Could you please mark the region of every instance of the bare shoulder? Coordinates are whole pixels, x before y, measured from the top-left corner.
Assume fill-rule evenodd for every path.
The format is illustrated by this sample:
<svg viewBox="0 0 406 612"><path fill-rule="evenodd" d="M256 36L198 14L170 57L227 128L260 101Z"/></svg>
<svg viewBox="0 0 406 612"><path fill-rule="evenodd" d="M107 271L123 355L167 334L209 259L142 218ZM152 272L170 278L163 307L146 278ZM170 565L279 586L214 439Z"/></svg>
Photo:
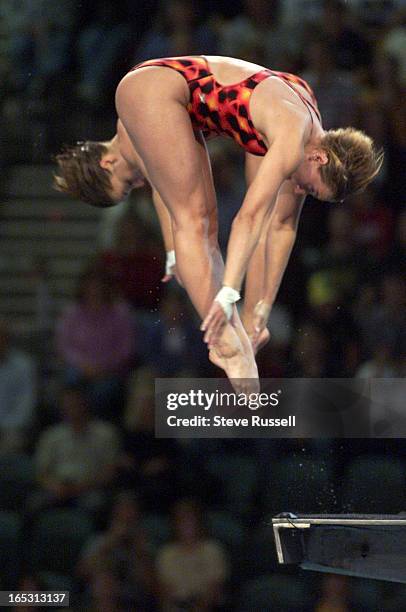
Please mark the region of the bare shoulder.
<svg viewBox="0 0 406 612"><path fill-rule="evenodd" d="M253 92L250 109L255 127L265 136L269 146L278 138L288 139L301 139L305 142L310 134L312 126L311 118L308 110L295 92L279 78L270 77L259 84Z"/></svg>

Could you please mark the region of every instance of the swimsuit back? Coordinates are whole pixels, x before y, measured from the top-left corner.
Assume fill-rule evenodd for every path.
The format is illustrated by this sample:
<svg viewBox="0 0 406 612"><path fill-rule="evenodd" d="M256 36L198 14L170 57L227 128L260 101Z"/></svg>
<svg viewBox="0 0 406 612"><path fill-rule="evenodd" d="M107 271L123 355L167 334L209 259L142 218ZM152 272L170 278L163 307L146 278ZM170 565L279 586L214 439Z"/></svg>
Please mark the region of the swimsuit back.
<svg viewBox="0 0 406 612"><path fill-rule="evenodd" d="M265 79L274 76L284 81L298 96L308 109L313 123L312 111L320 118L316 99L309 85L300 77L287 73L264 69L235 84L227 85L222 85L217 82L211 72L206 58L202 56L154 59L143 62L134 67L133 70L147 66L162 66L174 69L184 77L188 84L190 92L190 101L187 107L194 129L201 130L205 136L216 134L229 136L243 148L250 153L261 156L266 155L267 147L262 137L253 124L249 108L249 104L252 93L256 86ZM294 87L295 83L307 91L311 98L311 102Z"/></svg>

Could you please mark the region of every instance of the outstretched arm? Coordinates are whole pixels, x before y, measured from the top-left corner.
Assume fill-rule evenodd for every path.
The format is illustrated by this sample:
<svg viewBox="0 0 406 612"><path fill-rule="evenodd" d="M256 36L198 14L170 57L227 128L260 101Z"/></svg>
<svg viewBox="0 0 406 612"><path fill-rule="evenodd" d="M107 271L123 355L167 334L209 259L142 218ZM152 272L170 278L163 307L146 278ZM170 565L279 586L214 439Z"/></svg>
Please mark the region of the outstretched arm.
<svg viewBox="0 0 406 612"><path fill-rule="evenodd" d="M290 127L291 138L286 138L286 129L279 132L274 139L272 145L262 162L253 181L248 190L242 206L234 221L227 251L227 258L223 286L238 292L241 287L250 259L259 240L263 227L268 221L275 205L280 188L285 181L295 170L301 161L303 154L303 132L301 125ZM211 344L215 343L225 323L224 311L217 298L202 325L202 329L206 331L205 341Z"/></svg>
<svg viewBox="0 0 406 612"><path fill-rule="evenodd" d="M291 235L286 231L281 235L278 229L296 227L304 199L304 196L296 196L291 181L285 181L279 190L275 207L267 223L263 226L259 240L249 263L245 285L245 292L241 318L255 351L260 343L264 341L263 331L266 327L270 312L277 294L277 288L274 284L274 277L278 277L279 267L276 260L281 257L282 262L280 274L281 280L289 258L289 254L284 257L285 248L288 237L294 241L296 236L296 231ZM247 153L246 158L245 170L247 187L253 182L260 166L263 158ZM282 241L281 247L277 246Z"/></svg>
<svg viewBox="0 0 406 612"><path fill-rule="evenodd" d="M273 213L270 218L266 231L266 237L264 242L265 260L264 266L265 268L263 294L254 306L252 313L252 325L253 329L252 340L255 345L262 331L266 327L270 312L274 303L282 280L296 239L298 222L305 198L305 196L295 194L291 181L285 181L279 192Z"/></svg>

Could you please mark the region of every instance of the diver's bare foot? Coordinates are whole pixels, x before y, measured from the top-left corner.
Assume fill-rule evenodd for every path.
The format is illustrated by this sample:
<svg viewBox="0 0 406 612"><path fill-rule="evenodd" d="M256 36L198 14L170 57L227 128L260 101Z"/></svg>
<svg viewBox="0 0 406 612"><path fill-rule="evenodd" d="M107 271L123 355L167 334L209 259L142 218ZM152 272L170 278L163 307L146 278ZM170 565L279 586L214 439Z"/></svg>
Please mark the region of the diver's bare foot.
<svg viewBox="0 0 406 612"><path fill-rule="evenodd" d="M221 339L217 345L215 351L216 355L212 357L217 361L216 365L221 363L220 367L224 369L234 388L239 393L253 393L259 391L259 387L258 372L253 352L245 332L241 326L235 328L231 325L227 325Z"/></svg>
<svg viewBox="0 0 406 612"><path fill-rule="evenodd" d="M215 349L211 349L209 352L209 359L213 364L222 369L225 370L225 364L223 358L221 358L218 354Z"/></svg>

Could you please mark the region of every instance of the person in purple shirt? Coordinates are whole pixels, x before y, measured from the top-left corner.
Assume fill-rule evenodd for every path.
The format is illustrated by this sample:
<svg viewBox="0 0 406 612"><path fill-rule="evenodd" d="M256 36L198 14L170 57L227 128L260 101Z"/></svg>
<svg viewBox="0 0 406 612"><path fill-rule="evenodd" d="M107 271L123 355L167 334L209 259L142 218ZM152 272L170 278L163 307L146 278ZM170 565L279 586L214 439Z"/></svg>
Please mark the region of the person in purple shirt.
<svg viewBox="0 0 406 612"><path fill-rule="evenodd" d="M87 383L92 404L97 412L98 416L115 419L124 405L125 386L128 370L135 353L135 339L133 314L128 304L118 299L109 277L99 270L90 269L85 272L79 282L75 301L63 310L57 323L56 336L57 351L63 363L64 383L74 384L81 380Z"/></svg>

